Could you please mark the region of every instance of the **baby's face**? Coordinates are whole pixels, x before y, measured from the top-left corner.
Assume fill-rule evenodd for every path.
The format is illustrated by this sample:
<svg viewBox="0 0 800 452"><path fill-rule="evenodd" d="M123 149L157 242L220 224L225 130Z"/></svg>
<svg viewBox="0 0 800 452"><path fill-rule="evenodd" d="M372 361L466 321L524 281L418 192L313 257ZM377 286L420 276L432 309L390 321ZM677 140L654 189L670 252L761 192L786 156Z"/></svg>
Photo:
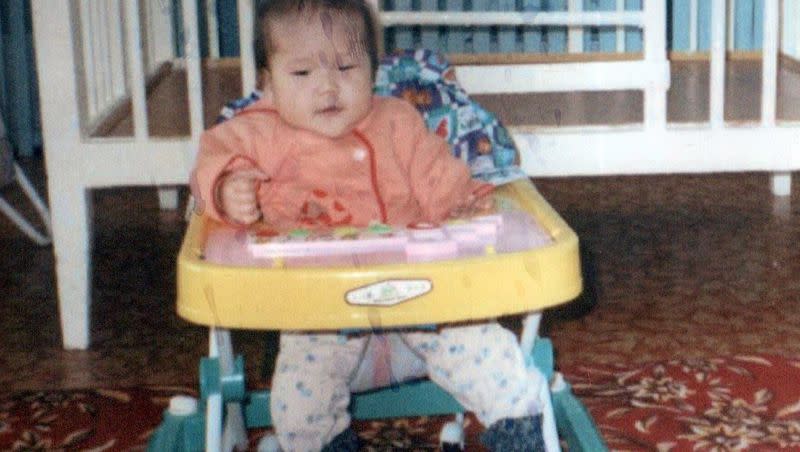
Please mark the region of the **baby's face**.
<svg viewBox="0 0 800 452"><path fill-rule="evenodd" d="M372 98L372 76L369 58L359 38L363 26L345 17L323 11L288 18L270 23L269 30L274 47L270 56L270 68L264 94L270 96L279 115L292 126L335 138L350 132L369 112Z"/></svg>

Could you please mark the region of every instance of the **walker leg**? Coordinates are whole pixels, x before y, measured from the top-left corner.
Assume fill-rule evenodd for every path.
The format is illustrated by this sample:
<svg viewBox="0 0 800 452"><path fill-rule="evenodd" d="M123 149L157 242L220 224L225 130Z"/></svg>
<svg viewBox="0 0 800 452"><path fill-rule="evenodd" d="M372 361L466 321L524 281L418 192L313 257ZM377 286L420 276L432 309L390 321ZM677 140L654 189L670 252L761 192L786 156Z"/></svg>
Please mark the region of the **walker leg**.
<svg viewBox="0 0 800 452"><path fill-rule="evenodd" d="M446 423L443 427L440 434L440 446L443 452L465 451L464 418L464 413L456 413L454 421Z"/></svg>
<svg viewBox="0 0 800 452"><path fill-rule="evenodd" d="M558 425L558 429L567 442L570 452L576 451L581 452L600 452L609 451L601 437L598 430L586 408L573 394L570 387L563 379L560 373L557 373L552 384L552 389L555 419Z"/></svg>
<svg viewBox="0 0 800 452"><path fill-rule="evenodd" d="M227 402L225 408L225 414L224 429L222 430L221 443L222 451L231 451L237 448L243 449L247 447L248 441L242 405L238 402ZM220 374L223 378L235 374L233 347L229 330L225 329L216 329L212 328L210 334L210 338L209 357L219 357L220 369ZM219 425L222 426L222 419L219 419ZM213 424L209 416L209 425Z"/></svg>
<svg viewBox="0 0 800 452"><path fill-rule="evenodd" d="M222 396L219 392L209 396L206 402L206 435L205 440L206 448L206 452L222 452L222 429L223 421Z"/></svg>

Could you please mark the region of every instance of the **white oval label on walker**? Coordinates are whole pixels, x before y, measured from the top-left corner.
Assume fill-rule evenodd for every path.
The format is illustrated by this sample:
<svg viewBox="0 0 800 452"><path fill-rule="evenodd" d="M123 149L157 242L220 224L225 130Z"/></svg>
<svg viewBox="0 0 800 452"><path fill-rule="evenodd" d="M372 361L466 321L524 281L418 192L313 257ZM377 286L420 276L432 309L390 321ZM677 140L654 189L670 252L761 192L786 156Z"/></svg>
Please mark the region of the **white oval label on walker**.
<svg viewBox="0 0 800 452"><path fill-rule="evenodd" d="M382 281L348 291L345 295L345 299L349 304L365 306L392 306L426 294L432 290L432 284L430 280L422 279L404 279L400 280L388 280Z"/></svg>

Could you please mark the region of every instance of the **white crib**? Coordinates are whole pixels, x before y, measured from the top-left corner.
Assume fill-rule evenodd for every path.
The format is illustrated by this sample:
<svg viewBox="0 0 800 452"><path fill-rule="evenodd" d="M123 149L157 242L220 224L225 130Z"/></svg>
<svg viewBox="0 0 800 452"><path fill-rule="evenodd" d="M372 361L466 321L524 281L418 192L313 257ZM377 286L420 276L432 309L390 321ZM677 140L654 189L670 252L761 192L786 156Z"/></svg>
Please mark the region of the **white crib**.
<svg viewBox="0 0 800 452"><path fill-rule="evenodd" d="M185 58L175 59L170 2L162 0L53 1L33 0L34 33L39 79L43 132L51 207L63 344L66 349L86 349L89 345L91 213L90 190L103 187L140 185L161 186L162 204L176 206L176 191L167 188L186 184L198 137L205 126L196 2L182 1ZM618 126L585 126L546 128L516 127L511 130L522 152L522 167L530 176L557 176L740 171L772 172L772 190L777 196L790 193L791 172L800 168L800 124L776 121L777 70L779 57L780 0L765 0L760 123L731 126L723 118L726 35L726 0L713 0L709 122L676 126L667 122L667 91L670 85L670 65L666 50L666 0L645 0L642 11L580 12L581 1L569 0L569 12L382 12L381 19L385 26L408 24L449 25L563 25L575 30L584 25L641 27L644 37L643 58L635 60L525 64L458 65L457 75L469 93L505 93L640 90L644 95L643 122ZM146 81L161 74L166 64L185 69L190 125L188 136L159 138L148 133ZM248 94L256 84L252 48L252 0L238 0L238 10L243 92ZM117 115L128 106L134 129L131 137L98 137L94 132L109 115ZM797 5L784 3L784 12L797 10Z"/></svg>

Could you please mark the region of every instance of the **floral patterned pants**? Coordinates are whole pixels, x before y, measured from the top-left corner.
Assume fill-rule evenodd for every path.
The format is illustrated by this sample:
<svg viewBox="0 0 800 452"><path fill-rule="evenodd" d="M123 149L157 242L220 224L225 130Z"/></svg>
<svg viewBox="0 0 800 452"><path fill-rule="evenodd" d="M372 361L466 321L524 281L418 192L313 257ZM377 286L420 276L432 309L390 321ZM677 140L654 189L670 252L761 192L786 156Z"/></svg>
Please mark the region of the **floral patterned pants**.
<svg viewBox="0 0 800 452"><path fill-rule="evenodd" d="M546 381L539 371L527 368L515 335L498 324L492 323L444 328L439 331L414 330L397 334L424 364L428 377L449 393L468 410L474 412L483 425L490 425L501 419L531 416L540 412L539 396ZM354 378L372 335L282 333L280 341L280 350L272 383L271 412L278 440L284 452L319 451L337 435L349 427L351 418L347 410Z"/></svg>

